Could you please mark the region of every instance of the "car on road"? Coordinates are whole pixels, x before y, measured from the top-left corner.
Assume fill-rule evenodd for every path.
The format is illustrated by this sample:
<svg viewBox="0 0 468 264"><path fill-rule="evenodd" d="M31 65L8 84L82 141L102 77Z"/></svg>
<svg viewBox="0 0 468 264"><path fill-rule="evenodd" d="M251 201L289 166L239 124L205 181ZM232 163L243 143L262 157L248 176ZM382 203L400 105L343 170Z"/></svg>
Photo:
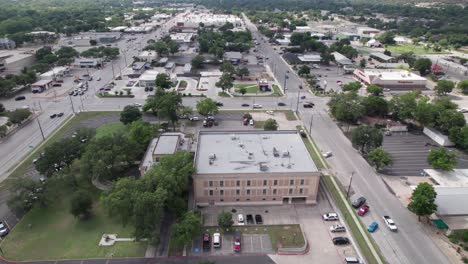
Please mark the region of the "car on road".
<svg viewBox="0 0 468 264"><path fill-rule="evenodd" d="M286 106L286 104L282 102L280 102L276 105L281 106Z"/></svg>
<svg viewBox="0 0 468 264"><path fill-rule="evenodd" d="M216 248L220 248L221 246L221 234L219 233L214 233L213 236L213 247Z"/></svg>
<svg viewBox="0 0 468 264"><path fill-rule="evenodd" d="M334 237L332 240L334 245L346 245L350 243L349 239L346 237Z"/></svg>
<svg viewBox="0 0 468 264"><path fill-rule="evenodd" d="M306 96L304 95L299 98L301 99L306 99Z"/></svg>
<svg viewBox="0 0 468 264"><path fill-rule="evenodd" d="M15 99L15 101L19 101L24 100L27 98L24 96L17 96Z"/></svg>
<svg viewBox="0 0 468 264"><path fill-rule="evenodd" d="M249 125L253 126L254 124L254 123L253 119L250 119L249 121Z"/></svg>
<svg viewBox="0 0 468 264"><path fill-rule="evenodd" d="M4 237L9 233L9 229L5 222L1 221L0 222L0 237Z"/></svg>
<svg viewBox="0 0 468 264"><path fill-rule="evenodd" d="M468 109L466 108L461 108L457 110L458 112L463 113L468 113Z"/></svg>
<svg viewBox="0 0 468 264"><path fill-rule="evenodd" d="M372 232L376 232L375 231L378 227L378 223L375 221L374 221L368 226L367 230L372 233Z"/></svg>
<svg viewBox="0 0 468 264"><path fill-rule="evenodd" d="M335 225L330 226L330 232L334 233L337 232L345 232L346 230L344 226L339 224Z"/></svg>
<svg viewBox="0 0 468 264"><path fill-rule="evenodd" d="M188 119L191 121L199 121L199 117L197 116L193 116Z"/></svg>
<svg viewBox="0 0 468 264"><path fill-rule="evenodd" d="M221 107L223 106L223 103L221 102L216 102L216 106Z"/></svg>
<svg viewBox="0 0 468 264"><path fill-rule="evenodd" d="M51 120L52 119L58 116L56 115L58 114L53 114L51 115L50 116Z"/></svg>
<svg viewBox="0 0 468 264"><path fill-rule="evenodd" d="M244 218L243 214L238 214L238 225L244 225L245 224L244 219Z"/></svg>
<svg viewBox="0 0 468 264"><path fill-rule="evenodd" d="M138 103L137 103L132 104L136 107L142 107L142 104Z"/></svg>
<svg viewBox="0 0 468 264"><path fill-rule="evenodd" d="M241 250L241 233L239 231L235 231L237 232L234 232L233 237L233 248L234 252L240 252Z"/></svg>
<svg viewBox="0 0 468 264"><path fill-rule="evenodd" d="M364 216L369 210L369 206L365 204L361 206L358 211L358 215L360 216Z"/></svg>
<svg viewBox="0 0 468 264"><path fill-rule="evenodd" d="M256 224L260 224L259 225L263 224L263 220L261 215L257 214L256 216L255 214L255 220Z"/></svg>
<svg viewBox="0 0 468 264"><path fill-rule="evenodd" d="M209 233L204 233L202 239L203 247L204 251L207 251L211 249L211 238Z"/></svg>
<svg viewBox="0 0 468 264"><path fill-rule="evenodd" d="M298 133L302 136L300 137L306 138L307 136L306 132L302 129L298 131L300 132Z"/></svg>
<svg viewBox="0 0 468 264"><path fill-rule="evenodd" d="M254 220L252 215L251 214L247 214L246 216L247 224L252 225L254 224Z"/></svg>
<svg viewBox="0 0 468 264"><path fill-rule="evenodd" d="M262 105L258 104L253 104L253 108L255 109L259 109L262 108Z"/></svg>
<svg viewBox="0 0 468 264"><path fill-rule="evenodd" d="M352 206L357 209L358 208L365 204L366 202L366 198L364 197L360 197L358 198L352 202Z"/></svg>
<svg viewBox="0 0 468 264"><path fill-rule="evenodd" d="M314 107L314 103L310 102L306 102L308 103L304 103L303 106L305 108L313 108Z"/></svg>
<svg viewBox="0 0 468 264"><path fill-rule="evenodd" d="M95 80L100 81L101 81L101 77L99 77Z"/></svg>
<svg viewBox="0 0 468 264"><path fill-rule="evenodd" d="M339 218L337 214L335 213L327 213L322 216L322 217L324 221L337 221Z"/></svg>
<svg viewBox="0 0 468 264"><path fill-rule="evenodd" d="M240 106L245 107L249 107L251 105L247 104L243 104Z"/></svg>
<svg viewBox="0 0 468 264"><path fill-rule="evenodd" d="M73 95L75 91L74 92L73 90L69 92L69 95Z"/></svg>
<svg viewBox="0 0 468 264"><path fill-rule="evenodd" d="M332 156L332 152L330 151L322 153L322 156L325 158L331 157Z"/></svg>
<svg viewBox="0 0 468 264"><path fill-rule="evenodd" d="M398 228L397 227L395 223L391 217L386 215L384 216L383 217L384 222L391 231L396 232Z"/></svg>
<svg viewBox="0 0 468 264"><path fill-rule="evenodd" d="M299 85L299 89L303 89L303 86L301 85Z"/></svg>
<svg viewBox="0 0 468 264"><path fill-rule="evenodd" d="M345 257L345 264L359 264L364 263L357 257Z"/></svg>
<svg viewBox="0 0 468 264"><path fill-rule="evenodd" d="M61 117L65 114L62 112L61 112L57 114L57 117Z"/></svg>

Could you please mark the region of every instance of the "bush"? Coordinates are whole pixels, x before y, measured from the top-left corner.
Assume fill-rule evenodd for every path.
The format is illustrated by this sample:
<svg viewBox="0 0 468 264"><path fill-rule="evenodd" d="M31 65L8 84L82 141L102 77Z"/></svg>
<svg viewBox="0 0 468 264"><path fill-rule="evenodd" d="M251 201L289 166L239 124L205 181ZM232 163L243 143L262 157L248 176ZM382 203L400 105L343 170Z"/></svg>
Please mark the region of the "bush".
<svg viewBox="0 0 468 264"><path fill-rule="evenodd" d="M74 215L75 217L83 219L87 219L91 214L92 204L92 198L89 192L83 190L79 190L74 193L71 198L70 203L70 213Z"/></svg>
<svg viewBox="0 0 468 264"><path fill-rule="evenodd" d="M26 119L32 114L30 110L28 109L17 109L8 113L9 120L14 124L18 124L25 120Z"/></svg>

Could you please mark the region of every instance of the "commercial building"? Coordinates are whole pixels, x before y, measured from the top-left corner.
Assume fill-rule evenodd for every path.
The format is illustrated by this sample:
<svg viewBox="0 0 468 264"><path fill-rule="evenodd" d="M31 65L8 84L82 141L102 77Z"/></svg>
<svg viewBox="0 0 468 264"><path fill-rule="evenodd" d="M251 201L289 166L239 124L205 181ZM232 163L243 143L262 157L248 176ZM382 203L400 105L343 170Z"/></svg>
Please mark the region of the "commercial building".
<svg viewBox="0 0 468 264"><path fill-rule="evenodd" d="M242 59L243 58L241 53L239 52L225 52L224 56L224 60L225 59L229 61L233 64L235 65L239 64Z"/></svg>
<svg viewBox="0 0 468 264"><path fill-rule="evenodd" d="M189 43L193 41L194 35L195 34L189 33L172 33L170 36L171 40L175 41L177 43Z"/></svg>
<svg viewBox="0 0 468 264"><path fill-rule="evenodd" d="M334 57L334 60L338 65L343 66L349 65L353 65L353 63L350 59L338 52L333 52L331 53Z"/></svg>
<svg viewBox="0 0 468 264"><path fill-rule="evenodd" d="M137 56L136 56L139 60L147 62L152 62L157 60L158 56L157 52L153 51L143 51Z"/></svg>
<svg viewBox="0 0 468 264"><path fill-rule="evenodd" d="M384 45L381 42L375 39L370 39L366 44L367 46L372 48L377 47L381 47Z"/></svg>
<svg viewBox="0 0 468 264"><path fill-rule="evenodd" d="M76 58L73 64L78 67L85 68L98 67L102 66L103 63L102 58Z"/></svg>
<svg viewBox="0 0 468 264"><path fill-rule="evenodd" d="M16 44L15 41L12 40L7 38L0 38L0 49L14 49L16 48Z"/></svg>
<svg viewBox="0 0 468 264"><path fill-rule="evenodd" d="M370 58L372 58L380 62L390 63L395 61L395 58L392 57L380 52L373 52L369 54Z"/></svg>
<svg viewBox="0 0 468 264"><path fill-rule="evenodd" d="M155 83L156 78L159 73L158 71L152 70L147 70L142 74L140 75L138 79L140 88L141 87L154 87L156 86Z"/></svg>
<svg viewBox="0 0 468 264"><path fill-rule="evenodd" d="M133 73L134 74L139 75L137 74L142 74L145 70L151 67L151 64L147 62L134 62L132 67Z"/></svg>
<svg viewBox="0 0 468 264"><path fill-rule="evenodd" d="M69 67L64 67L66 66L62 67L55 67L51 70L44 73L39 76L39 79L42 80L53 80L51 81L63 80L64 77L70 74L70 70Z"/></svg>
<svg viewBox="0 0 468 264"><path fill-rule="evenodd" d="M40 80L32 84L31 85L31 89L32 93L40 93L52 87L52 80Z"/></svg>
<svg viewBox="0 0 468 264"><path fill-rule="evenodd" d="M91 42L92 40L97 42L97 44L106 44L113 43L117 41L122 37L122 33L118 32L85 32L69 37L63 37L60 41L62 46L91 46Z"/></svg>
<svg viewBox="0 0 468 264"><path fill-rule="evenodd" d="M426 84L427 80L420 76L405 70L378 69L356 69L353 74L356 78L362 82L367 85L373 84L385 88L397 90L410 90L417 89L422 90L426 88Z"/></svg>
<svg viewBox="0 0 468 264"><path fill-rule="evenodd" d="M369 27L357 27L356 30L358 35L368 37L372 37L381 33L381 31L377 29Z"/></svg>
<svg viewBox="0 0 468 264"><path fill-rule="evenodd" d="M11 50L1 50L0 53L0 60L0 72L3 67L3 71L7 74L13 74L15 75L20 73L25 67L29 67L34 64L36 60L35 55L35 50L27 49L15 49Z"/></svg>
<svg viewBox="0 0 468 264"><path fill-rule="evenodd" d="M298 59L303 63L316 63L321 62L321 58L322 59L320 54L305 54L301 56L298 56Z"/></svg>
<svg viewBox="0 0 468 264"><path fill-rule="evenodd" d="M232 23L235 28L242 27L243 24L241 19L237 16L228 14L217 14L202 12L192 12L194 13L189 13L183 17L176 21L176 28L185 27L194 28L198 28L201 22L205 27L209 27L213 26L216 27L220 27L227 23L227 22Z"/></svg>
<svg viewBox="0 0 468 264"><path fill-rule="evenodd" d="M194 194L195 203L199 206L218 205L250 205L295 203L316 204L320 174L300 136L297 131L201 131L199 133L195 161L196 172L193 176Z"/></svg>

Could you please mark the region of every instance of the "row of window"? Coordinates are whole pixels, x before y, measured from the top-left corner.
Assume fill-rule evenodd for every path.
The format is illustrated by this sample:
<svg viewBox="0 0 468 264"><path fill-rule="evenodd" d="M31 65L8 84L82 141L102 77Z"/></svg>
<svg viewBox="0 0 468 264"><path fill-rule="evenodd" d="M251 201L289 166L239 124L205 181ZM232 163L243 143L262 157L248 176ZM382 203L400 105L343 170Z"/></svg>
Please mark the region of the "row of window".
<svg viewBox="0 0 468 264"><path fill-rule="evenodd" d="M277 189L273 189L272 191L272 195L277 195ZM220 196L224 196L224 190L219 190L219 194ZM291 196L292 193L293 195L294 189L290 188L288 192ZM299 194L304 194L304 189L302 188L299 189ZM251 190L249 189L246 190L246 195L251 195ZM214 195L214 190L209 190L209 195L212 196ZM267 195L267 189L263 189L262 192L263 195ZM236 191L236 195L240 195L240 191L238 188Z"/></svg>
<svg viewBox="0 0 468 264"><path fill-rule="evenodd" d="M295 184L295 180L294 179L290 179L290 185L294 185ZM263 180L263 186L267 186L268 184L268 180ZM220 180L222 181L219 181L219 186L222 187L224 186L224 181ZM304 179L300 179L300 185L304 185L305 181ZM247 180L246 182L247 186L251 186L251 180ZM273 184L274 186L278 185L278 180L273 180ZM239 180L236 181L236 186L240 186L241 181ZM209 186L212 187L213 187L213 181L209 181Z"/></svg>

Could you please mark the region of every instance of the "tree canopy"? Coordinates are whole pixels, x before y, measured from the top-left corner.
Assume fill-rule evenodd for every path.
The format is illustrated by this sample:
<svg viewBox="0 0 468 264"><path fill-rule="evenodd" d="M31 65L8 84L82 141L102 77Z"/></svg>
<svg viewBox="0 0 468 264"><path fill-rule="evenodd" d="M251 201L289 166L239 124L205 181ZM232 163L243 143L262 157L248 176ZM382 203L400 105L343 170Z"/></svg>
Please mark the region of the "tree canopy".
<svg viewBox="0 0 468 264"><path fill-rule="evenodd" d="M120 120L124 125L129 124L142 118L142 114L137 106L130 105L126 105L123 110L120 114Z"/></svg>
<svg viewBox="0 0 468 264"><path fill-rule="evenodd" d="M216 101L210 98L205 98L203 99L198 101L196 105L197 112L202 115L204 116L213 115L217 114L219 110L217 104L216 106Z"/></svg>
<svg viewBox="0 0 468 264"><path fill-rule="evenodd" d="M457 165L458 161L456 155L452 152L447 151L444 147L439 147L441 148L431 150L428 155L427 158L428 163L435 169L438 169L446 171L451 171Z"/></svg>
<svg viewBox="0 0 468 264"><path fill-rule="evenodd" d="M360 126L352 131L352 142L358 149L362 153L367 154L372 150L381 146L383 141L383 137L382 133L379 129L368 126Z"/></svg>
<svg viewBox="0 0 468 264"><path fill-rule="evenodd" d="M433 214L437 210L437 206L435 203L435 201L437 194L432 185L426 182L422 182L417 185L412 194L410 203L408 205L409 210L417 215L419 221L421 216L429 216Z"/></svg>

